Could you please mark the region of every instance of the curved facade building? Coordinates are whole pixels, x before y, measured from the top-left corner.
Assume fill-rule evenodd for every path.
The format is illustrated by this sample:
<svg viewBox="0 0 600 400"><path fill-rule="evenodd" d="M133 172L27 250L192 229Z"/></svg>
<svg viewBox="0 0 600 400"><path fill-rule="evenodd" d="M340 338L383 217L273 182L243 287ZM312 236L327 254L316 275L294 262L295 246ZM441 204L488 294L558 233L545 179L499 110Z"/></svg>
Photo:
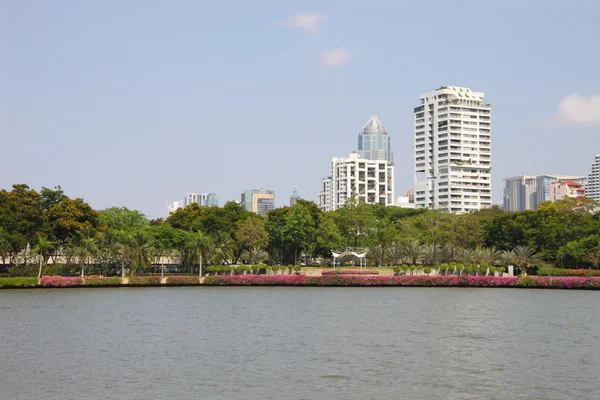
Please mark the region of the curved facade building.
<svg viewBox="0 0 600 400"><path fill-rule="evenodd" d="M393 156L390 145L390 136L386 128L374 113L369 120L364 126L362 131L358 137L358 151L360 155L360 158L368 160L385 160L389 162L393 162Z"/></svg>

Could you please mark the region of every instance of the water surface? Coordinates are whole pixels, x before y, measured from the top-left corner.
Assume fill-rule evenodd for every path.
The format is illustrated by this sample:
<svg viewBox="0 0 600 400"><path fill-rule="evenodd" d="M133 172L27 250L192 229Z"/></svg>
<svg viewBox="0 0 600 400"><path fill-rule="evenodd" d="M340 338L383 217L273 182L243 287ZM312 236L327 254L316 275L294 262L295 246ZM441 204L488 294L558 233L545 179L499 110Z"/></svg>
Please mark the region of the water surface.
<svg viewBox="0 0 600 400"><path fill-rule="evenodd" d="M0 398L18 400L49 399L319 399L600 399L600 293L579 291L454 288L139 288L0 290Z"/></svg>

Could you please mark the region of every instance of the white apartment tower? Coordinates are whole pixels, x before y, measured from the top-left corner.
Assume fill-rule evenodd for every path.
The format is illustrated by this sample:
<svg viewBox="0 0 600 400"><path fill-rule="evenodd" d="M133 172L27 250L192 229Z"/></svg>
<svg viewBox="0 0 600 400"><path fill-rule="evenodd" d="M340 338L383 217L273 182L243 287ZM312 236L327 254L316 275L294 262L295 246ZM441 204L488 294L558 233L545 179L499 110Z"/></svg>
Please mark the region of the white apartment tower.
<svg viewBox="0 0 600 400"><path fill-rule="evenodd" d="M600 153L596 154L594 162L593 162L590 174L588 176L587 184L585 188L585 195L588 197L600 202Z"/></svg>
<svg viewBox="0 0 600 400"><path fill-rule="evenodd" d="M477 210L491 206L491 105L483 103L484 93L472 91L466 87L444 86L420 96L421 105L414 109L414 142L415 204L416 208L442 209L456 213L462 213Z"/></svg>
<svg viewBox="0 0 600 400"><path fill-rule="evenodd" d="M357 152L351 154L346 158L332 158L332 176L323 179L320 196L320 209L324 211L333 211L341 207L354 195L358 204L381 204L387 206L394 206L394 171L393 164L383 160L370 160L361 158Z"/></svg>

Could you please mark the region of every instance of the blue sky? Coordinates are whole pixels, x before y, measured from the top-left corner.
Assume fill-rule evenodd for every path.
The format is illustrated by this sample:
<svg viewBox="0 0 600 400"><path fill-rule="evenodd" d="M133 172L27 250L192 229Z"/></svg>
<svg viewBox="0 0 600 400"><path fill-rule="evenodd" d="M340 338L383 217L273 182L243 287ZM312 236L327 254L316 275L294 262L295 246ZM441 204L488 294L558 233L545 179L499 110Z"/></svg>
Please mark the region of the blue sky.
<svg viewBox="0 0 600 400"><path fill-rule="evenodd" d="M139 209L151 217L165 216L165 200L180 200L187 191L217 192L221 204L238 197L244 189L265 187L276 191L278 205L285 205L295 187L303 197L317 201L320 179L329 174L331 157L345 156L357 147L357 135L374 110L391 133L396 166L396 191L399 195L412 186L412 108L418 104L418 96L443 85L466 86L483 93L492 106L493 202L502 202L502 178L522 174L554 173L587 175L594 155L600 151L600 23L600 1L578 1L426 2L382 1L99 1L95 2L0 0L0 131L2 147L1 188L9 189L13 183L26 183L35 188L61 186L72 197L83 197L94 207L124 206Z"/></svg>

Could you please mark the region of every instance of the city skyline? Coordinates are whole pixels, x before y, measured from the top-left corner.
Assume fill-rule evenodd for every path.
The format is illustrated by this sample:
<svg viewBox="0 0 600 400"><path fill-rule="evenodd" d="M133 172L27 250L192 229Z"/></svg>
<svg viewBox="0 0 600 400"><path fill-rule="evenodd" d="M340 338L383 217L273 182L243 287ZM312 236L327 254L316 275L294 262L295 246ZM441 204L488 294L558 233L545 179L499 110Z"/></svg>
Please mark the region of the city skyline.
<svg viewBox="0 0 600 400"><path fill-rule="evenodd" d="M220 4L201 5L187 0L174 7L150 1L142 8L116 1L77 5L50 1L33 5L20 2L5 5L6 34L0 45L8 61L1 66L0 133L10 151L3 153L4 172L0 177L0 188L9 189L13 183L25 183L36 189L60 185L75 197L85 198L96 210L118 205L137 209L154 218L164 216L164 199L181 199L182 194L201 188L217 194L221 204L238 199L241 189L267 187L279 194L275 206L284 206L295 187L305 199L318 202L319 181L329 168L332 155L344 156L355 150L357 129L374 110L393 136L390 150L394 153L396 193L401 194L413 186L413 109L419 94L435 87L457 85L484 91L494 111L492 204L502 204L503 178L525 174L551 174L588 175L592 157L600 151L600 86L595 67L600 60L593 41L600 33L595 18L600 5L588 0L572 5L533 1L451 7L442 1L423 5L383 1L366 8L363 3L348 1L342 10L332 2L280 4L272 1L262 10L240 2L235 8ZM459 52L439 38L448 33L468 39L468 47L477 53ZM230 30L221 22L224 14L237 29ZM378 20L377 29L364 25L365 20ZM424 62L407 62L411 57Z"/></svg>

